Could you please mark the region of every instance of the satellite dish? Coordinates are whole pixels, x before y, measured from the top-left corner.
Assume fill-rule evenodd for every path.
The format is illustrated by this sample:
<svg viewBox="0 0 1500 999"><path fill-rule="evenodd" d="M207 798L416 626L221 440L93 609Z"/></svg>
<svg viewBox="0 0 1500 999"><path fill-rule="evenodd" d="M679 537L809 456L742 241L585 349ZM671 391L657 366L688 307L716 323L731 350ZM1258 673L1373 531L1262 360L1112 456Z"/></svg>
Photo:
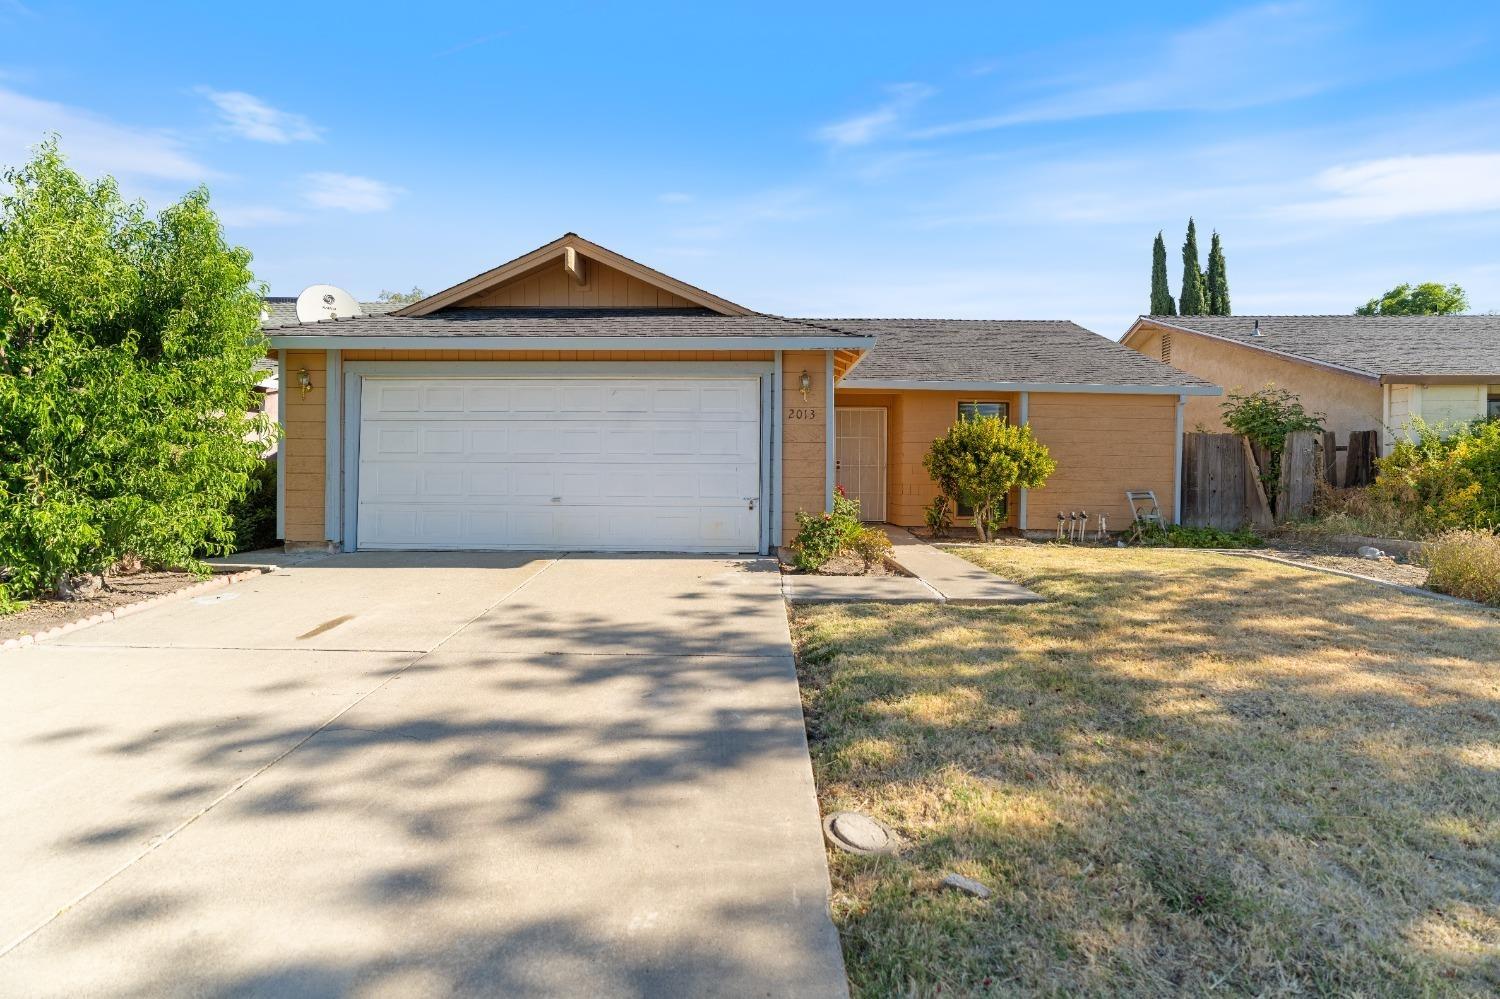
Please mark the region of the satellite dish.
<svg viewBox="0 0 1500 999"><path fill-rule="evenodd" d="M305 289L296 299L296 314L299 322L313 322L337 318L359 317L363 313L357 301L348 291L331 285L317 284Z"/></svg>

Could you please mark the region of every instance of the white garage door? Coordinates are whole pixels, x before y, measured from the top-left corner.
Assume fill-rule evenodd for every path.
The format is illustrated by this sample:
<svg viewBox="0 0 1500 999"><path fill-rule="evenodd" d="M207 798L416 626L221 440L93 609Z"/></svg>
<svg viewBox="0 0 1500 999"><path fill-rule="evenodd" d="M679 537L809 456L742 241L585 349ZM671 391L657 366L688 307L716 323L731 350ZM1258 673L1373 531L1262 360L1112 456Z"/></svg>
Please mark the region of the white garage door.
<svg viewBox="0 0 1500 999"><path fill-rule="evenodd" d="M367 378L362 382L356 544L361 549L538 549L751 552L758 549L760 517L760 397L756 378L718 379L391 379Z"/></svg>

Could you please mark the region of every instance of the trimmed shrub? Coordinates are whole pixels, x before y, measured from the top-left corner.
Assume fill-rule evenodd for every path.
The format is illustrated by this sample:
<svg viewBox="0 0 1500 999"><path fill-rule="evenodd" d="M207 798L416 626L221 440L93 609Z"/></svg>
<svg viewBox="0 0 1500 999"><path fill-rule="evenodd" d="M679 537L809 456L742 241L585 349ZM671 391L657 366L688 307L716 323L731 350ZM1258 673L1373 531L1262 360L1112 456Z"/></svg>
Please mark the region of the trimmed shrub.
<svg viewBox="0 0 1500 999"><path fill-rule="evenodd" d="M1430 568L1426 586L1435 591L1500 607L1500 537L1487 531L1471 530L1458 530L1445 533L1432 542L1423 553L1422 561Z"/></svg>
<svg viewBox="0 0 1500 999"><path fill-rule="evenodd" d="M981 539L987 541L1010 491L1017 486L1036 488L1042 485L1057 467L1047 448L1036 439L1028 425L1013 426L997 417L982 417L975 419L961 420L951 426L945 435L933 441L924 459L924 466L943 494L972 509L974 525Z"/></svg>
<svg viewBox="0 0 1500 999"><path fill-rule="evenodd" d="M862 526L848 543L848 549L860 558L867 573L873 566L883 562L884 558L892 551L893 545L884 531L878 528Z"/></svg>
<svg viewBox="0 0 1500 999"><path fill-rule="evenodd" d="M848 496L841 486L836 487L833 512L816 514L798 512L796 516L799 530L791 545L794 555L794 563L800 571L816 572L835 556L851 547L864 529L860 520L860 502Z"/></svg>

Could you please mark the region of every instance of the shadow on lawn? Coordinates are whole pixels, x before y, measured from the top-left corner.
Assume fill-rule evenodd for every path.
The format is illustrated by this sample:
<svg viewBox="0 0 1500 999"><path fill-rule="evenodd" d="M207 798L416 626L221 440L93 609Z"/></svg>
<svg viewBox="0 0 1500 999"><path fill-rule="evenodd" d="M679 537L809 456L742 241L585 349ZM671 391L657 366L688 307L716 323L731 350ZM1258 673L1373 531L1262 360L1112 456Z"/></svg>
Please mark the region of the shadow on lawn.
<svg viewBox="0 0 1500 999"><path fill-rule="evenodd" d="M797 627L813 754L824 806L873 809L908 835L916 846L898 862L834 857L835 883L851 896L841 920L856 989L873 994L904 987L976 990L986 979L1008 988L1157 994L1180 991L1488 991L1500 985L1500 770L1494 761L1500 712L1500 615L1447 606L1341 578L1228 559L1106 553L1096 559L1003 550L974 560L1045 595L1050 603L1029 608L851 608L798 612ZM1000 888L989 908L920 890L955 866Z"/></svg>

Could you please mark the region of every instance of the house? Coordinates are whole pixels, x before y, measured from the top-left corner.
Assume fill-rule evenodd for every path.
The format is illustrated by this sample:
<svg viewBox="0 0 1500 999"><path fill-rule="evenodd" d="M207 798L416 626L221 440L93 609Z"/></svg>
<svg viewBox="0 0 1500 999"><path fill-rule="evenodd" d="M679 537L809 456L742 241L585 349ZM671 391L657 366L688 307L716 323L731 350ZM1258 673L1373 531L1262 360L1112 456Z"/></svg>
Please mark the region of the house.
<svg viewBox="0 0 1500 999"><path fill-rule="evenodd" d="M1380 431L1383 453L1417 416L1430 424L1459 424L1500 415L1500 316L1141 316L1126 333L1121 342L1147 356L1234 391L1255 391L1271 383L1294 394L1308 410L1325 414L1325 426L1342 440L1352 431ZM1219 401L1195 396L1187 403L1187 427L1223 430Z"/></svg>
<svg viewBox="0 0 1500 999"><path fill-rule="evenodd" d="M915 527L936 491L920 461L931 441L965 414L994 414L1029 423L1059 462L1045 488L1016 494L1007 512L1011 528L1052 531L1058 510L1106 513L1117 530L1130 519L1124 490L1153 488L1170 516L1178 493L1182 408L1188 398L1219 393L1216 387L1067 322L794 319L758 313L571 234L388 314L267 327L284 391L278 520L287 543L365 549L509 548L765 552L792 539L796 512L830 509L836 482L861 500L868 518Z"/></svg>

